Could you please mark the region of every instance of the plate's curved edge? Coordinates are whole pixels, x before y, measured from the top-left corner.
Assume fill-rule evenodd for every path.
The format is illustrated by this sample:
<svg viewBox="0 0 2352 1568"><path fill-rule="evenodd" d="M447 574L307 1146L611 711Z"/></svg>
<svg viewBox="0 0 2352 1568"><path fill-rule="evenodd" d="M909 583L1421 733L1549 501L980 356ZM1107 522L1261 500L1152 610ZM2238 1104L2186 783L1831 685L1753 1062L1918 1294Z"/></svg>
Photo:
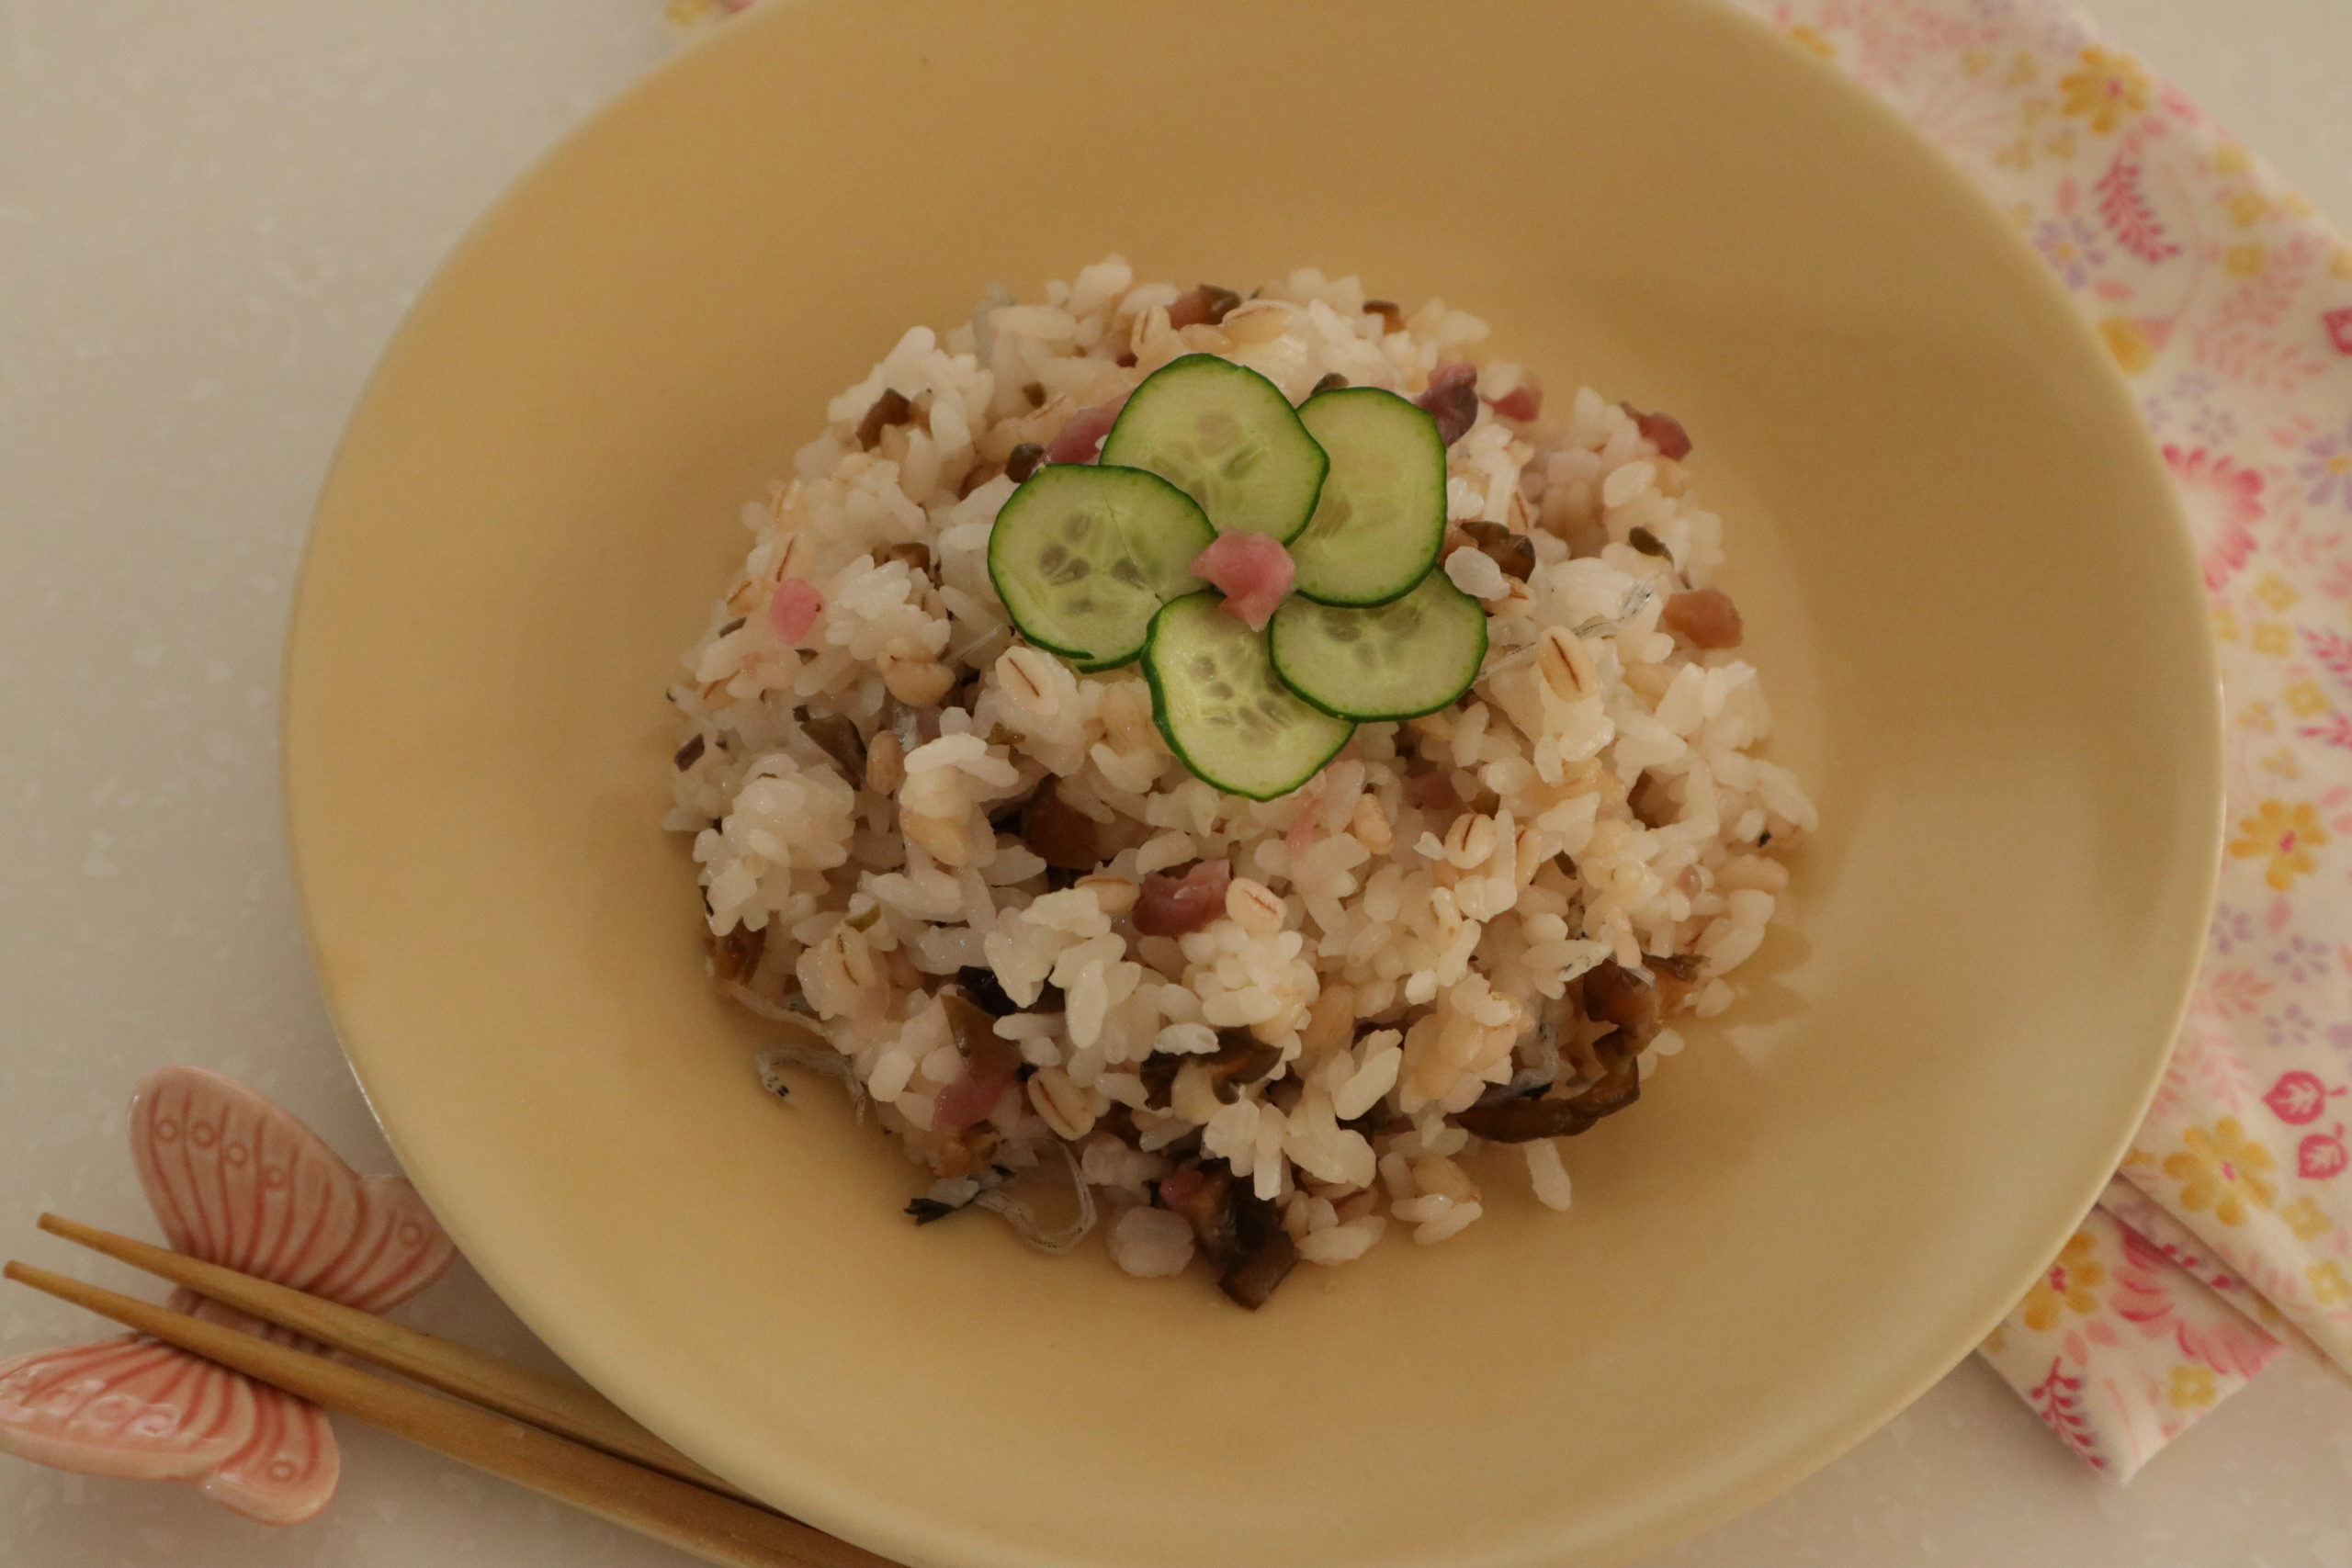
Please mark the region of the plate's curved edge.
<svg viewBox="0 0 2352 1568"><path fill-rule="evenodd" d="M2030 291L2056 307L2059 332L2091 366L2109 401L2142 437L2133 447L2163 501L2177 585L2194 608L2201 729L2210 742L2195 759L2182 758L2184 779L2192 764L2209 835L2192 919L2175 934L2167 1032L2149 1052L2143 1086L2128 1119L2109 1138L2094 1172L2082 1181L2010 1288L1993 1304L1981 1310L1974 1330L1959 1348L1924 1359L1912 1376L1888 1380L1874 1414L1849 1435L1823 1438L1793 1453L1667 1529L1630 1530L1607 1547L1600 1564L1613 1568L1723 1525L1807 1479L1866 1440L1962 1363L1999 1325L2093 1207L2153 1102L2190 1004L2216 898L2227 825L2222 686L2188 521L2154 445L2147 439L2129 383L2097 333L1988 191L1891 106L1834 64L1792 40L1773 24L1732 0L1679 0L1747 31L1911 146L1939 178L1983 212L1987 228L1998 231L2014 269L2031 279ZM1511 1568L1539 1568L1538 1559L1529 1555Z"/></svg>
<svg viewBox="0 0 2352 1568"><path fill-rule="evenodd" d="M2153 1100L2191 994L2215 892L2225 828L2219 670L2209 634L2199 638L2200 726L2211 741L2180 775L2206 800L2210 834L2194 919L2176 933L2169 1032L2149 1050L2143 1085L2129 1118L2105 1143L2100 1159L2045 1230L2042 1241L2000 1299L1984 1308L1965 1343L1922 1358L1905 1375L1887 1378L1869 1412L1666 1520L1638 1522L1591 1542L1593 1564L1623 1563L1714 1528L1799 1483L1860 1443L1959 1364L1996 1325L2096 1200ZM363 386L321 484L300 560L280 679L279 793L306 949L323 979L322 947L306 863L304 746L298 730L316 560L355 430L413 338L413 330L521 197L606 122L694 71L703 57L797 9L792 0L771 1L691 40L550 143L465 231L403 314ZM1730 0L1659 0L1748 35L1914 150L1923 176L1945 182L2002 233L2014 269L2051 309L2052 326L2091 367L2123 420L2136 427L2139 419L2126 381L2091 327L1984 189L1869 90ZM493 1292L564 1361L699 1462L727 1475L726 1456L696 1451L690 1431L666 1419L668 1401L568 1333L559 1319L542 1312L477 1239L430 1175L412 1166L405 1141L371 1090L333 989L322 983L323 1001L365 1103L419 1190ZM900 1512L845 1517L803 1474L788 1506L810 1522L922 1568L1036 1568L1047 1559L971 1554L972 1541L951 1539ZM2195 604L2194 625L2206 626L2187 525L2154 447L2143 438L2136 448L2165 504L2181 593ZM1459 1561L1451 1568L1532 1568L1555 1562L1566 1542L1530 1539L1520 1549ZM1073 1560L1054 1568L1091 1568Z"/></svg>

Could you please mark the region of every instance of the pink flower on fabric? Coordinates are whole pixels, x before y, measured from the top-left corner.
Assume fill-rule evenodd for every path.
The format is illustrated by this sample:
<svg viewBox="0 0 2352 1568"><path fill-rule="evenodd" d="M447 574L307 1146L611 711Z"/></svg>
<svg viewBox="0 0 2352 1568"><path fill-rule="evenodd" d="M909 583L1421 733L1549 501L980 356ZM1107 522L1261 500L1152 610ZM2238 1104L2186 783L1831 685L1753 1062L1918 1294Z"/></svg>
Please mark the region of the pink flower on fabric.
<svg viewBox="0 0 2352 1568"><path fill-rule="evenodd" d="M2169 444L2163 448L2164 457L2187 505L2210 524L2211 535L2200 555L2200 566L2208 590L2219 590L2246 561L2255 547L2254 526L2265 516L2264 477L2259 471L2237 465L2231 457L2199 447L2189 451Z"/></svg>
<svg viewBox="0 0 2352 1568"><path fill-rule="evenodd" d="M2280 1120L2290 1124L2304 1124L2317 1120L2325 1108L2325 1100L2332 1096L2341 1096L2346 1092L2343 1088L2328 1089L2316 1075L2302 1069L2282 1073L2264 1097L2265 1101Z"/></svg>

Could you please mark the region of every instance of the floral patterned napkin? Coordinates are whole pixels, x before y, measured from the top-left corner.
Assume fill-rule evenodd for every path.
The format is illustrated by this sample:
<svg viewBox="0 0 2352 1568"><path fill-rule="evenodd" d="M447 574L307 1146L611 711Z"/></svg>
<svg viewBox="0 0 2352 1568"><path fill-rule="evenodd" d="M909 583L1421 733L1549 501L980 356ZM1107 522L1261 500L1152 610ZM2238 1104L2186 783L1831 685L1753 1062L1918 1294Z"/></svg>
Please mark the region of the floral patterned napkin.
<svg viewBox="0 0 2352 1568"><path fill-rule="evenodd" d="M2058 0L1736 0L1884 98L1986 187L2074 295L2131 381L2186 504L2211 597L2227 705L2229 836L2211 949L2164 1084L2117 1179L1982 1352L2064 1442L2093 1467L2120 1481L2298 1337L2352 1373L2352 1183L2346 1129L2352 1117L2352 248L2203 112ZM752 0L668 0L673 19L692 26L745 7Z"/></svg>
<svg viewBox="0 0 2352 1568"><path fill-rule="evenodd" d="M2193 104L2055 0L1741 0L1887 100L1989 190L2074 295L2132 382L2184 501L2199 551L2225 685L2229 835L2211 943L2173 1061L2119 1176L2047 1272L1984 1346L1982 1352L2072 1450L2102 1472L2121 1480L2299 1337L2352 1372L2352 1189L2345 1131L2352 1111L2352 248Z"/></svg>

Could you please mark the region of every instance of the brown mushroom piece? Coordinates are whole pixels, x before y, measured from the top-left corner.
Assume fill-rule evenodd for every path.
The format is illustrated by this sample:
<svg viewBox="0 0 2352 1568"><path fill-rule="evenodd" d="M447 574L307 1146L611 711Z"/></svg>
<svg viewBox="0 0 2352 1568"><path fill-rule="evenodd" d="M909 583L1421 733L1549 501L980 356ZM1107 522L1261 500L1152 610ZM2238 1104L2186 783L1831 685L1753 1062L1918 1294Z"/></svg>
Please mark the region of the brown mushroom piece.
<svg viewBox="0 0 2352 1568"><path fill-rule="evenodd" d="M1049 782L1037 791L1022 813L1021 841L1054 869L1077 872L1094 871L1105 857L1102 825L1061 798L1055 784Z"/></svg>
<svg viewBox="0 0 2352 1568"><path fill-rule="evenodd" d="M1186 1220L1204 1256L1221 1271L1236 1267L1244 1258L1239 1240L1234 1199L1237 1181L1229 1168L1222 1163L1183 1167L1160 1182L1159 1204Z"/></svg>
<svg viewBox="0 0 2352 1568"><path fill-rule="evenodd" d="M1476 1136L1496 1143L1521 1143L1542 1138L1579 1135L1605 1117L1631 1106L1640 1097L1639 1048L1622 1027L1594 1042L1589 1052L1577 1052L1578 1057L1589 1056L1600 1068L1597 1080L1573 1096L1535 1100L1509 1098L1476 1105L1451 1117L1453 1122Z"/></svg>
<svg viewBox="0 0 2352 1568"><path fill-rule="evenodd" d="M959 985L943 988L939 993L954 1046L964 1058L968 1075L982 1082L1009 1080L1017 1074L1023 1061L1018 1045L995 1032L995 1017Z"/></svg>
<svg viewBox="0 0 2352 1568"><path fill-rule="evenodd" d="M1635 1051L1646 1043L1660 1023L1657 993L1637 973L1611 960L1604 960L1583 976L1583 1006L1588 1018L1615 1026L1630 1034Z"/></svg>
<svg viewBox="0 0 2352 1568"><path fill-rule="evenodd" d="M1459 525L1473 546L1491 559L1509 577L1524 582L1529 579L1536 564L1536 556L1532 538L1525 535L1513 532L1501 523L1473 519Z"/></svg>
<svg viewBox="0 0 2352 1568"><path fill-rule="evenodd" d="M758 967L764 954L767 933L766 927L755 931L739 924L723 935L709 939L715 976L722 983L747 979Z"/></svg>
<svg viewBox="0 0 2352 1568"><path fill-rule="evenodd" d="M1298 1255L1295 1242L1280 1223L1280 1212L1272 1202L1257 1198L1253 1192L1243 1190L1234 1204L1236 1238L1240 1249L1240 1260L1226 1269L1219 1279L1220 1289L1234 1302L1253 1311L1262 1306L1295 1266Z"/></svg>
<svg viewBox="0 0 2352 1568"><path fill-rule="evenodd" d="M861 449L871 450L879 443L883 431L890 426L906 423L914 412L910 400L896 389L886 389L866 411L855 431L855 438Z"/></svg>
<svg viewBox="0 0 2352 1568"><path fill-rule="evenodd" d="M965 966L958 971L957 981L969 999L992 1017L1004 1017L1021 1010L1003 989L1001 982L993 970L983 966Z"/></svg>
<svg viewBox="0 0 2352 1568"><path fill-rule="evenodd" d="M1219 1047L1215 1053L1194 1058L1206 1074L1213 1092L1222 1103L1237 1102L1242 1089L1263 1079L1282 1062L1282 1048L1261 1042L1245 1031L1227 1030L1219 1032Z"/></svg>
<svg viewBox="0 0 2352 1568"><path fill-rule="evenodd" d="M1038 443L1022 443L1012 448L1006 459L1003 473L1017 484L1027 481L1046 461L1046 448Z"/></svg>
<svg viewBox="0 0 2352 1568"><path fill-rule="evenodd" d="M1474 1106L1454 1114L1450 1120L1473 1135L1492 1142L1509 1144L1530 1142L1538 1139L1575 1135L1589 1129L1598 1119L1568 1100L1509 1098Z"/></svg>
<svg viewBox="0 0 2352 1568"><path fill-rule="evenodd" d="M801 730L842 769L854 787L863 784L865 770L865 743L855 724L843 716L820 716L804 719Z"/></svg>

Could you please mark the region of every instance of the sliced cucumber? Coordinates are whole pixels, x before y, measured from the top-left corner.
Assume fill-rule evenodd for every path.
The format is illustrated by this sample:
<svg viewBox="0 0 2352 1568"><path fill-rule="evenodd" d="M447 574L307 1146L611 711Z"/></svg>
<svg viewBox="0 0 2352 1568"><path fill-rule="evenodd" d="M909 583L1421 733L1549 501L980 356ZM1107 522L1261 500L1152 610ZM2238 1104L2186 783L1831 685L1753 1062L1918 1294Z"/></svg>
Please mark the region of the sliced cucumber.
<svg viewBox="0 0 2352 1568"><path fill-rule="evenodd" d="M1310 523L1292 547L1296 564L1295 592L1328 604L1373 605L1396 599L1427 576L1437 564L1446 525L1446 447L1431 415L1396 393L1375 388L1345 388L1314 394L1298 410L1301 423L1329 457L1330 468Z"/></svg>
<svg viewBox="0 0 2352 1568"><path fill-rule="evenodd" d="M1268 657L1268 638L1223 609L1219 594L1205 591L1172 600L1154 618L1142 665L1154 694L1156 717L1170 747L1192 772L1219 789L1257 800L1270 800L1303 786L1345 745L1355 726L1308 705L1281 683Z"/></svg>
<svg viewBox="0 0 2352 1568"><path fill-rule="evenodd" d="M992 581L1014 625L1028 640L1094 671L1131 661L1142 649L1153 616L1167 599L1199 588L1188 564L1216 537L1207 519L1191 497L1163 479L1131 468L1056 464L1038 470L1002 504L990 534L987 561Z"/></svg>
<svg viewBox="0 0 2352 1568"><path fill-rule="evenodd" d="M1413 591L1385 604L1362 608L1326 605L1295 597L1275 612L1267 637L1272 662L1281 680L1308 704L1336 717L1357 721L1403 719L1435 711L1456 700L1477 678L1487 646L1487 616L1479 602L1462 592L1442 572L1430 572Z"/></svg>
<svg viewBox="0 0 2352 1568"><path fill-rule="evenodd" d="M1252 529L1286 543L1305 527L1315 510L1329 461L1277 386L1257 372L1210 354L1182 355L1144 379L1126 402L1102 447L1101 462L1143 468L1170 480L1199 502L1218 533Z"/></svg>

